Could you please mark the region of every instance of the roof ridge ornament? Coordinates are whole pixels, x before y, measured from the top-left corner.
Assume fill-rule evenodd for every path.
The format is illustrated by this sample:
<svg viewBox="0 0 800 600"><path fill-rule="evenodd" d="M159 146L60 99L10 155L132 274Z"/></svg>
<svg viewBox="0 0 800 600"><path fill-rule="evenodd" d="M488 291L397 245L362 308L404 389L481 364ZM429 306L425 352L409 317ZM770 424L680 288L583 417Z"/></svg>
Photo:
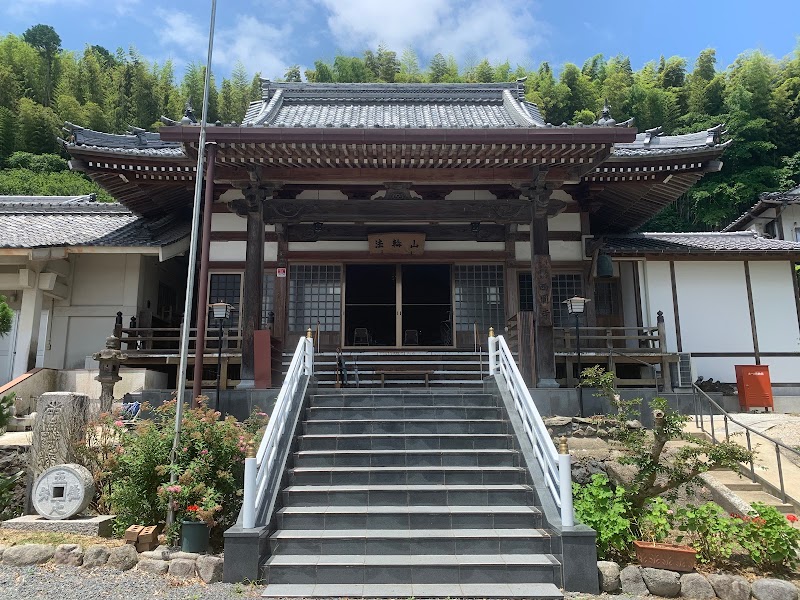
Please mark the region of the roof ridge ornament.
<svg viewBox="0 0 800 600"><path fill-rule="evenodd" d="M527 79L527 75L526 77L521 77L516 79L517 88L516 88L518 100L523 101L525 100L525 84Z"/></svg>
<svg viewBox="0 0 800 600"><path fill-rule="evenodd" d="M610 107L607 97L604 101L604 105L602 111L601 116L595 123L596 126L612 127L616 125L616 120L611 117L610 112Z"/></svg>

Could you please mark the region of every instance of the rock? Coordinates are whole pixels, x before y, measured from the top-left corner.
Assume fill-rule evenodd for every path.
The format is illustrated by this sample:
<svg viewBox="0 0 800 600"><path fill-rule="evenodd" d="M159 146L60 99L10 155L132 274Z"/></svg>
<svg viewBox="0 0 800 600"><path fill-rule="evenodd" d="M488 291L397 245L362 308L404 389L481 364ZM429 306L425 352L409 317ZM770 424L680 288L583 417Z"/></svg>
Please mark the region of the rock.
<svg viewBox="0 0 800 600"><path fill-rule="evenodd" d="M617 592L621 586L620 577L620 567L616 562L610 561L599 561L597 563L600 579L600 590L606 592Z"/></svg>
<svg viewBox="0 0 800 600"><path fill-rule="evenodd" d="M716 593L710 582L702 574L696 573L688 573L680 576L680 594L682 598L695 599L699 600L716 598Z"/></svg>
<svg viewBox="0 0 800 600"><path fill-rule="evenodd" d="M123 546L112 548L108 561L109 566L122 571L126 571L131 569L137 564L139 559L138 554L134 546L129 544Z"/></svg>
<svg viewBox="0 0 800 600"><path fill-rule="evenodd" d="M146 551L141 553L141 558L151 559L158 560L170 560L170 553L168 548L162 547L165 549L159 550L160 546L156 550L150 551Z"/></svg>
<svg viewBox="0 0 800 600"><path fill-rule="evenodd" d="M54 564L67 565L77 567L82 565L84 554L82 548L76 544L61 544L56 548L54 556Z"/></svg>
<svg viewBox="0 0 800 600"><path fill-rule="evenodd" d="M576 438L580 438L584 437L584 430L582 429L575 429L572 434L572 436Z"/></svg>
<svg viewBox="0 0 800 600"><path fill-rule="evenodd" d="M211 556L200 556L196 562L196 566L198 574L205 583L214 583L222 581L224 561L221 557Z"/></svg>
<svg viewBox="0 0 800 600"><path fill-rule="evenodd" d="M589 437L593 437L597 434L597 430L593 425L592 427L591 425L586 427L585 431L585 435Z"/></svg>
<svg viewBox="0 0 800 600"><path fill-rule="evenodd" d="M574 417L572 418L573 422L578 423L584 425L590 425L594 423L594 421L592 418L584 417Z"/></svg>
<svg viewBox="0 0 800 600"><path fill-rule="evenodd" d="M571 423L574 420L570 417L566 417L557 416L544 419L544 423L546 427L563 427Z"/></svg>
<svg viewBox="0 0 800 600"><path fill-rule="evenodd" d="M0 561L2 560L2 556L4 551L8 548L8 546L0 544Z"/></svg>
<svg viewBox="0 0 800 600"><path fill-rule="evenodd" d="M178 559L197 560L203 554L188 552L179 551L169 554L170 560Z"/></svg>
<svg viewBox="0 0 800 600"><path fill-rule="evenodd" d="M752 596L757 600L798 600L798 588L790 582L769 578L755 580L751 585Z"/></svg>
<svg viewBox="0 0 800 600"><path fill-rule="evenodd" d="M650 568L642 568L642 576L646 586L650 593L657 596L668 597L676 597L681 593L680 575L675 572L667 570Z"/></svg>
<svg viewBox="0 0 800 600"><path fill-rule="evenodd" d="M643 428L642 423L638 420L630 420L625 422L625 424L628 428L633 429L639 429Z"/></svg>
<svg viewBox="0 0 800 600"><path fill-rule="evenodd" d="M195 576L195 561L187 559L175 558L170 560L168 570L170 575L181 578L189 578Z"/></svg>
<svg viewBox="0 0 800 600"><path fill-rule="evenodd" d="M713 588L718 598L729 600L749 600L751 592L750 588L750 584L744 577L736 575L718 574L712 574L707 577Z"/></svg>
<svg viewBox="0 0 800 600"><path fill-rule="evenodd" d="M609 431L601 427L597 429L597 436L600 437L608 437L609 435Z"/></svg>
<svg viewBox="0 0 800 600"><path fill-rule="evenodd" d="M88 547L84 554L83 561L83 566L90 568L104 566L108 561L110 554L110 550L105 546L97 545L93 545Z"/></svg>
<svg viewBox="0 0 800 600"><path fill-rule="evenodd" d="M634 565L630 565L620 570L620 575L621 589L624 594L628 594L634 596L640 595L644 596L649 595L649 591L643 579L642 570L639 566Z"/></svg>
<svg viewBox="0 0 800 600"><path fill-rule="evenodd" d="M164 560L153 559L143 558L145 559L140 559L137 565L137 570L160 575L167 573L169 566L169 562Z"/></svg>
<svg viewBox="0 0 800 600"><path fill-rule="evenodd" d="M6 549L3 553L3 564L17 567L34 565L46 563L54 556L55 550L53 546L45 544L26 544L24 545L12 546Z"/></svg>

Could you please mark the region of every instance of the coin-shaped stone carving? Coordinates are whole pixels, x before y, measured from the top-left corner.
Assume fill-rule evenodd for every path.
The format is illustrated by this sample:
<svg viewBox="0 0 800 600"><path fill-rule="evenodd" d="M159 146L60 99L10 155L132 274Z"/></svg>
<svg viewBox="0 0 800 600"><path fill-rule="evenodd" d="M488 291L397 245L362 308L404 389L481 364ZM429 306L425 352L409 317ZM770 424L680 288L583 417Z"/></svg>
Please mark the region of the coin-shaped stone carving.
<svg viewBox="0 0 800 600"><path fill-rule="evenodd" d="M32 491L33 506L38 514L48 519L55 520L67 519L79 514L88 507L95 493L95 488L92 475L89 470L79 464L62 464L50 468L43 472L35 482Z"/></svg>

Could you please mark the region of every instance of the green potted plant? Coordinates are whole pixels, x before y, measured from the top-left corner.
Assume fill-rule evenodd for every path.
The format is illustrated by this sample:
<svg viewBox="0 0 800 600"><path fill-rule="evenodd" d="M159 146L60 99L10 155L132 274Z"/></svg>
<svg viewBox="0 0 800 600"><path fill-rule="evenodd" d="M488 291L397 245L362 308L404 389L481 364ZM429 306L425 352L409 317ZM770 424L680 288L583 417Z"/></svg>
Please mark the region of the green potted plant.
<svg viewBox="0 0 800 600"><path fill-rule="evenodd" d="M638 523L642 539L633 542L638 562L642 566L684 572L690 572L695 569L696 561L696 549L686 545L668 543L664 541L672 530L673 526L672 520L673 512L662 498L656 497L646 506Z"/></svg>
<svg viewBox="0 0 800 600"><path fill-rule="evenodd" d="M210 493L194 503L188 504L182 514L181 527L181 549L185 552L204 553L208 551L211 528L216 524L215 515L221 509L213 493Z"/></svg>

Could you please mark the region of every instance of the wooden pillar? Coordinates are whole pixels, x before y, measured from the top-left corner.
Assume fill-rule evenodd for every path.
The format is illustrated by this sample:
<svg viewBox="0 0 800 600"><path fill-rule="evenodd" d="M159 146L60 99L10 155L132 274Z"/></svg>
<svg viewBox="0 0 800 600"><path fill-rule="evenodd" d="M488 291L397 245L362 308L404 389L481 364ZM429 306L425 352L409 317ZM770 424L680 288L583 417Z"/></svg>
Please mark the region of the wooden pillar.
<svg viewBox="0 0 800 600"><path fill-rule="evenodd" d="M549 251L547 212L550 192L542 185L537 187L533 198L530 241L531 245L531 262L534 303L534 338L537 387L558 387L555 377L555 361L552 298L552 266Z"/></svg>
<svg viewBox="0 0 800 600"><path fill-rule="evenodd" d="M584 297L590 300L585 306L584 319L583 325L589 327L597 327L595 292L595 280L593 268L596 263L599 251L595 251L590 260L584 261L583 274ZM580 219L581 235L586 236L591 235L590 220L590 212L581 205ZM589 343L587 347L593 345Z"/></svg>
<svg viewBox="0 0 800 600"><path fill-rule="evenodd" d="M208 316L208 296L211 223L213 214L214 192L214 177L217 146L215 142L206 144L207 154L201 245L201 249L196 316L196 334L195 359L193 373L193 389L192 398L196 399L201 394L205 344ZM219 398L215 399L219 407Z"/></svg>
<svg viewBox="0 0 800 600"><path fill-rule="evenodd" d="M288 321L288 276L289 278L287 257L288 251L288 237L287 226L280 224L276 224L277 242L277 267L286 269L286 277L276 277L274 289L273 310L275 314L275 318L273 328L273 336L281 341L282 347L286 348L286 344Z"/></svg>
<svg viewBox="0 0 800 600"><path fill-rule="evenodd" d="M263 287L265 230L263 215L264 203L267 197L270 197L276 188L259 184L254 184L244 190L245 200L234 201L234 207L238 214L247 217L247 232L243 295L241 304L242 356L241 371L239 388L252 388L255 384L255 367L254 332L261 328L261 319Z"/></svg>

